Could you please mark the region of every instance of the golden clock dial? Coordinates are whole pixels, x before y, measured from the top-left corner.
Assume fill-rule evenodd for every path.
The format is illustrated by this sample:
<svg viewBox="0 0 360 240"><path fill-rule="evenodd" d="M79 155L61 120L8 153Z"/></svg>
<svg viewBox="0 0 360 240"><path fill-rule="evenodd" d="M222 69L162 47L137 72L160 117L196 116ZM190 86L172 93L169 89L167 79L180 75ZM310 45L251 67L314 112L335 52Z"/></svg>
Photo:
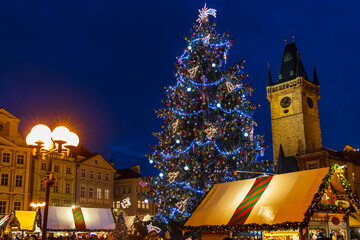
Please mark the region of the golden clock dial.
<svg viewBox="0 0 360 240"><path fill-rule="evenodd" d="M291 104L291 98L289 97L286 97L282 98L280 102L280 106L283 108L286 108L290 106Z"/></svg>

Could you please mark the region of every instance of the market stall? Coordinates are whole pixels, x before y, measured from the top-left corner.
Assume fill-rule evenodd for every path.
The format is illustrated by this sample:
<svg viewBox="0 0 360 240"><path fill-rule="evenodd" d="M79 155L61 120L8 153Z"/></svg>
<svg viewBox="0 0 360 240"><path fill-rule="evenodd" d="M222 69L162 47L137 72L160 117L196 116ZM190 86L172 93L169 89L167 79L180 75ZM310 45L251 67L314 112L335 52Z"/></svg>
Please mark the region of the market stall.
<svg viewBox="0 0 360 240"><path fill-rule="evenodd" d="M111 209L99 208L86 208L78 207L74 208L68 207L53 207L49 206L48 223L48 229L51 235L56 236L73 236L74 234L79 235L86 236L95 235L103 237L107 236L109 232L115 229L115 224L113 216Z"/></svg>
<svg viewBox="0 0 360 240"><path fill-rule="evenodd" d="M287 240L306 239L312 239L324 237L347 240L349 239L349 218L350 214L356 215L360 205L343 174L343 168L337 165L333 165L329 168L324 168L270 176L219 184L214 185L187 221L184 228L185 231L194 231L199 232L208 239L222 239L223 235L232 236L237 240L243 237L236 237L242 232L261 231L263 239ZM221 234L221 238L215 236Z"/></svg>
<svg viewBox="0 0 360 240"><path fill-rule="evenodd" d="M0 220L0 227L2 231L2 233L14 236L18 236L23 237L27 235L29 234L27 233L33 233L39 230L38 223L37 225L39 218L39 213L36 211L18 211L16 210L5 216Z"/></svg>

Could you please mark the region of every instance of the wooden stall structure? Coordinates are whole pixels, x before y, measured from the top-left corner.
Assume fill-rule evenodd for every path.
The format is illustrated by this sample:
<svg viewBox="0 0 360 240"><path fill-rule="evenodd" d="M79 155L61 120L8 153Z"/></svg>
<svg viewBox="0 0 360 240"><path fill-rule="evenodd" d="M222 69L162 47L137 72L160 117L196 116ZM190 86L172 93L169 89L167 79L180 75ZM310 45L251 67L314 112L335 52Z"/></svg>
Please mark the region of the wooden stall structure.
<svg viewBox="0 0 360 240"><path fill-rule="evenodd" d="M309 240L319 238L330 238L334 240L350 240L349 230L351 223L358 224L360 204L356 196L352 193L349 183L344 177L345 167L336 165L330 167L262 177L214 185L184 225L184 231L193 231L201 233L201 239L222 239L226 236L238 239L295 240Z"/></svg>

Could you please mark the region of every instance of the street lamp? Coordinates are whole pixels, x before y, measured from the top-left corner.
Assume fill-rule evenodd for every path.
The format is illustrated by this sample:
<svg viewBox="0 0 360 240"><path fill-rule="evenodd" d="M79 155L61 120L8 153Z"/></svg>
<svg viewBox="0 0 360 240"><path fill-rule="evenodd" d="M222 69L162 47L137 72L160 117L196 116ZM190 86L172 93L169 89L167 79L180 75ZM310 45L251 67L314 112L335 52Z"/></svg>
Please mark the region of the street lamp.
<svg viewBox="0 0 360 240"><path fill-rule="evenodd" d="M49 161L47 173L47 177L42 180L45 185L45 197L44 216L42 230L42 240L46 240L46 236L48 216L49 197L50 193L50 187L54 187L56 184L56 179L53 175L52 168L53 155L61 155L67 150L62 148L70 149L77 146L79 142L79 138L76 134L69 131L66 127L60 126L55 128L52 132L48 126L41 124L34 126L26 138L26 143L30 146L34 147L36 150L35 154L40 154L44 156L48 156Z"/></svg>

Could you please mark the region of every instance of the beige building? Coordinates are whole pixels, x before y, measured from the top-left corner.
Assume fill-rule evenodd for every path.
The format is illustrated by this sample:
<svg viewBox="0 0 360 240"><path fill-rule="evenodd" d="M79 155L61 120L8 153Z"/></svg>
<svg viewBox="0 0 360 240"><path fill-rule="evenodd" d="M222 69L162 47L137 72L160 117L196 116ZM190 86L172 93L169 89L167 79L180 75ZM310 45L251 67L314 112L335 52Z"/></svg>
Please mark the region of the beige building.
<svg viewBox="0 0 360 240"><path fill-rule="evenodd" d="M277 163L276 168L276 173L281 173L325 167L335 163L346 166L345 176L356 193L360 193L360 152L356 149L348 145L340 151L336 151L322 146L320 123L318 102L320 97L320 87L315 67L312 81L309 80L302 62L299 51L294 43L290 43L285 46L279 74L275 83L272 80L270 69L268 70L267 89L267 98L270 102L273 148L274 161Z"/></svg>
<svg viewBox="0 0 360 240"><path fill-rule="evenodd" d="M27 210L30 208L29 203L30 199L31 163L31 155L32 149L27 146L22 136L18 130L20 119L16 117L4 109L0 107L0 186L0 217L5 214L9 214L12 210Z"/></svg>
<svg viewBox="0 0 360 240"><path fill-rule="evenodd" d="M86 149L82 146L80 146L76 156L77 167L76 174L77 178L76 185L76 206L86 207L105 208L112 208L113 199L114 179L114 174L116 171L113 166L113 163L110 163L106 160L98 153L91 153Z"/></svg>
<svg viewBox="0 0 360 240"><path fill-rule="evenodd" d="M63 154L62 156L54 156L53 160L52 165L53 176L57 178L57 182L55 187L51 187L50 190L49 206L62 206L69 207L75 204L76 188L76 163L75 158ZM33 157L33 163L32 194L32 202L36 203L40 203L45 202L45 185L43 185L43 179L46 178L49 161L48 156L43 156L39 154Z"/></svg>
<svg viewBox="0 0 360 240"><path fill-rule="evenodd" d="M148 201L139 195L143 192L147 192L150 191L150 188L140 183L142 176L140 173L140 165L136 165L129 169L118 169L115 174L114 181L114 198L113 207L118 213L121 212L123 213L125 217L130 216L153 216L155 212L152 202Z"/></svg>

